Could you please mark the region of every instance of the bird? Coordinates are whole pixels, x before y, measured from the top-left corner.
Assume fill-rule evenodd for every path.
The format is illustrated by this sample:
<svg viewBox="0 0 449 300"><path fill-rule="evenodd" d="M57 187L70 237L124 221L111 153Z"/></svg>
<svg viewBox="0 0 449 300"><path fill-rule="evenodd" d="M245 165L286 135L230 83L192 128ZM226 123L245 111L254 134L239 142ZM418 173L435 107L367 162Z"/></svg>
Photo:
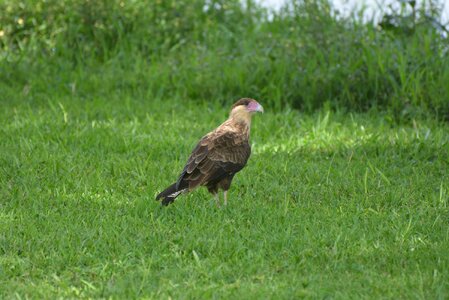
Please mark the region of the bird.
<svg viewBox="0 0 449 300"><path fill-rule="evenodd" d="M251 148L249 141L252 115L259 112L264 113L263 106L255 100L250 98L241 98L232 105L229 118L218 127L201 138L190 155L184 168L176 181L156 196L156 200L161 201L162 206L166 206L174 202L176 198L182 194L188 193L201 186L206 187L210 193L214 196L217 206L220 206L219 190L223 190L224 206L228 203L227 193L230 187L235 174L244 168L251 154Z"/></svg>

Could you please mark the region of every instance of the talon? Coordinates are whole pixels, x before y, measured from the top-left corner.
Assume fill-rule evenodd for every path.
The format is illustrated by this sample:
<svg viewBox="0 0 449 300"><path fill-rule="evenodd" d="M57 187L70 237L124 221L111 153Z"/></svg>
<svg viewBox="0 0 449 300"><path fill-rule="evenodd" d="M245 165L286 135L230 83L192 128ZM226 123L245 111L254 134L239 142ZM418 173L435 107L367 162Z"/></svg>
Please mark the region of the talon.
<svg viewBox="0 0 449 300"><path fill-rule="evenodd" d="M223 195L224 193L224 204L226 207L227 203L227 191L224 191Z"/></svg>
<svg viewBox="0 0 449 300"><path fill-rule="evenodd" d="M220 206L219 194L217 193L215 193L214 196L217 207L221 207Z"/></svg>

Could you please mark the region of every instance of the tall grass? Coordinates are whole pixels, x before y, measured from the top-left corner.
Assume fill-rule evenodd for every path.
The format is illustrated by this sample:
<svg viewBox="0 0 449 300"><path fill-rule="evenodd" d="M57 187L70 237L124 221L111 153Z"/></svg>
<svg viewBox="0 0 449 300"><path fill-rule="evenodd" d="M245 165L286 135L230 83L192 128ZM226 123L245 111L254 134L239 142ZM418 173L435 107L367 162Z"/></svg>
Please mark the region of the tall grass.
<svg viewBox="0 0 449 300"><path fill-rule="evenodd" d="M433 5L424 5L411 16L409 4L403 4L403 11L398 13L386 12L382 22L366 22L354 17L343 17L326 1L292 1L279 12L268 12L250 0L242 4L238 1L94 1L20 1L4 0L0 5L1 38L0 85L3 97L21 92L24 100L34 101L44 98L49 89L62 93L79 93L90 96L114 89L119 93L124 90L146 98L176 97L188 100L203 101L211 100L230 101L242 96L258 98L274 109L281 110L285 105L311 112L324 106L337 109L362 111L375 108L388 110L395 118L404 119L427 115L449 120L449 63L447 49L448 38L429 19L438 17Z"/></svg>

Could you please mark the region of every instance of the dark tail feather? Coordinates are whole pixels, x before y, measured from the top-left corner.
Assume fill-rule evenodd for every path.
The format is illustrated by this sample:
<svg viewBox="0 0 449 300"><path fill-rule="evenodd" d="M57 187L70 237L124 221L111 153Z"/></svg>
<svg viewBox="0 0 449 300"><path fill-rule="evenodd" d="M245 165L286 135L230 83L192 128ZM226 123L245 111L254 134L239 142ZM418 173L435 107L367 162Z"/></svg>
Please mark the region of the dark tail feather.
<svg viewBox="0 0 449 300"><path fill-rule="evenodd" d="M178 183L174 183L168 187L163 191L161 193L157 195L156 200L158 200L162 199L162 200L161 204L165 206L169 205L170 204L181 194L182 194L182 190L177 190L176 185Z"/></svg>

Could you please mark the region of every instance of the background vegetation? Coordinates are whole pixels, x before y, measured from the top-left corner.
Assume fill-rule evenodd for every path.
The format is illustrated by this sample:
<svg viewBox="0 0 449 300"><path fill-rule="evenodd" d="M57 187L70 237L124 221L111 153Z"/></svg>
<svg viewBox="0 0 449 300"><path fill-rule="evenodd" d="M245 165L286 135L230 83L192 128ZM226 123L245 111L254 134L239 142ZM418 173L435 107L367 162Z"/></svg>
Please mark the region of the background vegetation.
<svg viewBox="0 0 449 300"><path fill-rule="evenodd" d="M360 11L349 17L340 16L326 1L294 1L278 13L270 13L249 1L184 1L0 0L0 299L108 298L199 299L394 298L445 299L449 298L449 172L449 133L447 33L439 20L435 2L414 6L413 1L402 1L402 11L386 10L383 18L363 23ZM203 189L177 199L174 205L162 208L153 197L176 178L197 140L227 117L230 103L243 96L255 97L265 106L266 113L255 117L251 133L252 155L247 167L234 178L228 207L217 209L209 194Z"/></svg>
<svg viewBox="0 0 449 300"><path fill-rule="evenodd" d="M289 106L310 112L324 106L339 109L362 111L372 108L388 110L395 119L410 119L424 114L447 120L449 116L449 67L447 30L440 22L438 1L426 1L417 4L413 1L401 1L402 9L398 11L386 8L383 18L377 21L364 19L361 12L355 12L349 17L342 16L326 1L292 1L279 12L268 12L251 1L213 1L206 0L184 1L96 1L82 0L12 1L2 0L0 4L0 57L2 98L12 98L19 91L25 90L24 100L46 97L49 91L63 95L71 93L86 97L103 94L113 90L117 93L131 93L140 98L174 98L198 101L231 101L243 95L250 95L276 110Z"/></svg>

